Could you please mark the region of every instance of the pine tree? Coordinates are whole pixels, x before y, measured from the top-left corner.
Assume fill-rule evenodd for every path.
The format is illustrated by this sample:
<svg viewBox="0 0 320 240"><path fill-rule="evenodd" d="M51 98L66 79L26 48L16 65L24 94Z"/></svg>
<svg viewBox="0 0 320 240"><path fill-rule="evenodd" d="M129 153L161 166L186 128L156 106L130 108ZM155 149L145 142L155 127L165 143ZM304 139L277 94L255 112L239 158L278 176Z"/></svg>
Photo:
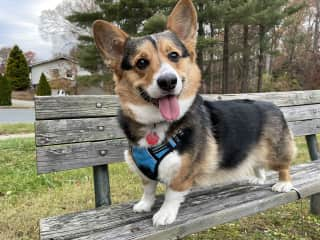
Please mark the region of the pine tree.
<svg viewBox="0 0 320 240"><path fill-rule="evenodd" d="M40 81L37 87L37 95L40 96L50 96L51 94L51 88L44 73L42 73L40 79Z"/></svg>
<svg viewBox="0 0 320 240"><path fill-rule="evenodd" d="M11 51L9 55L9 56L6 67L6 74L5 74L11 85L13 90L24 90L30 87L29 70L29 68L26 60L23 54L23 53L17 45L15 45Z"/></svg>
<svg viewBox="0 0 320 240"><path fill-rule="evenodd" d="M151 29L161 31L163 28L163 17L157 18L161 21L159 24L155 24L153 15L161 16L161 13L167 14L175 4L176 0L159 0L147 1L125 0L114 1L112 0L96 0L96 3L100 6L100 11L92 13L79 13L77 12L67 18L69 21L77 23L77 25L86 28L90 28L93 22L98 19L102 19L117 24L122 29L132 36L136 36L144 34L143 22L147 24L146 32L151 30ZM78 53L79 65L92 73L99 72L106 70L103 62L94 44L93 38L89 36L80 36L79 41L80 41Z"/></svg>
<svg viewBox="0 0 320 240"><path fill-rule="evenodd" d="M0 73L0 106L7 106L11 105L11 88L10 83L7 79L6 76L2 76Z"/></svg>

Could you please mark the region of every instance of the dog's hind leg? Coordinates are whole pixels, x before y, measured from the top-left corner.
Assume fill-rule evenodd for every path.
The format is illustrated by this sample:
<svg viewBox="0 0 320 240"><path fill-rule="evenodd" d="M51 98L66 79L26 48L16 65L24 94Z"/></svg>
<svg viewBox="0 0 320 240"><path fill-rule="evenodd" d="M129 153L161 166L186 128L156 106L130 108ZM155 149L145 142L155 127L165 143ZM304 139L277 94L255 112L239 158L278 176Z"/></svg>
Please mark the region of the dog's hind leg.
<svg viewBox="0 0 320 240"><path fill-rule="evenodd" d="M280 169L278 170L279 176L279 181L275 184L273 185L272 190L272 191L279 192L288 192L292 190L293 188L292 181L291 183L291 178L289 170L289 168L285 168L287 169Z"/></svg>

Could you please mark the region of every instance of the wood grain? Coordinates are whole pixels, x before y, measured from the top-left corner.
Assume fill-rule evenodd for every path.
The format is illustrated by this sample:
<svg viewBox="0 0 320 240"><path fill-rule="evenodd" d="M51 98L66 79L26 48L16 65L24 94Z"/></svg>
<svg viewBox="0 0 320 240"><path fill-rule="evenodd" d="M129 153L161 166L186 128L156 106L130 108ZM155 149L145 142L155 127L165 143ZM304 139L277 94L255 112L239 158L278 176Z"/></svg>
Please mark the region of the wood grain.
<svg viewBox="0 0 320 240"><path fill-rule="evenodd" d="M264 185L251 185L236 183L228 185L220 186L209 189L202 189L194 191L188 195L179 212L177 220L173 224L166 227L156 228L152 226L151 217L159 207L163 200L162 196L158 197L156 205L151 213L145 213L141 214L133 213L132 209L133 203L114 205L110 207L98 209L40 220L40 235L42 240L51 239L95 239L99 240L108 239L118 240L133 239L175 239L183 237L189 234L203 230L216 225L238 219L243 216L247 216L284 204L297 200L298 196L296 192L292 191L288 193L275 193L271 191L271 187L277 176L273 174L268 176L268 182ZM292 167L293 184L304 198L320 191L320 160L314 162Z"/></svg>
<svg viewBox="0 0 320 240"><path fill-rule="evenodd" d="M115 116L119 108L118 98L113 95L106 95L102 96L78 96L56 97L35 97L36 118L37 120L52 119L76 118L101 117ZM212 95L204 95L206 99L213 100L249 99L269 101L274 103L279 106L293 106L309 104L315 104L320 103L320 90L316 90L312 91L303 91L281 92L256 93L242 94Z"/></svg>
<svg viewBox="0 0 320 240"><path fill-rule="evenodd" d="M72 144L57 145L41 147L36 147L37 161L37 170L39 174L79 168L102 165L115 162L123 161L123 152L127 147L127 141L124 139L117 139L115 140L110 140L94 142L88 142Z"/></svg>

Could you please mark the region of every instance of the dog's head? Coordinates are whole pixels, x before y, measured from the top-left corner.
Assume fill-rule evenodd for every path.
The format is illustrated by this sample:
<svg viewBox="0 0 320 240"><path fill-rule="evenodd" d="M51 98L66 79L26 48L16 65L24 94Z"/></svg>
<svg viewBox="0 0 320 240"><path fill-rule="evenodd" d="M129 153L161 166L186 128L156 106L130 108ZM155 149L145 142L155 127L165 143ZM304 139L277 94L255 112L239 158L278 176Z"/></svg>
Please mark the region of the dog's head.
<svg viewBox="0 0 320 240"><path fill-rule="evenodd" d="M175 7L168 19L167 26L167 31L137 38L132 38L126 33L112 24L108 22L100 20L95 21L93 27L94 38L97 46L106 64L113 69L116 86L116 92L119 96L122 108L125 113L139 122L145 124L155 123L165 121L174 121L179 119L185 114L192 104L200 86L201 78L200 71L196 63L197 14L194 6L191 0L180 0Z"/></svg>

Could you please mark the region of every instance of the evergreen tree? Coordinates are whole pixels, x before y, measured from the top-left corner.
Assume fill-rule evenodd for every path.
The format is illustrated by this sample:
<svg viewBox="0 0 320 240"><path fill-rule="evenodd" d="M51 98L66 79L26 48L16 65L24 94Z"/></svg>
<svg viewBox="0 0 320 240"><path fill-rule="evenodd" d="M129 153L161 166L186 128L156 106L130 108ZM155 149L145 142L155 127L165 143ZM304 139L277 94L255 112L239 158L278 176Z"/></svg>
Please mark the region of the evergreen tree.
<svg viewBox="0 0 320 240"><path fill-rule="evenodd" d="M40 81L37 87L37 95L40 96L51 96L51 88L44 73L42 73L40 79Z"/></svg>
<svg viewBox="0 0 320 240"><path fill-rule="evenodd" d="M93 22L98 19L102 19L117 24L122 29L132 36L138 36L144 34L144 31L158 30L157 32L163 30L163 24L164 18L161 13L167 14L175 4L176 0L155 0L151 1L121 0L117 1L109 0L96 0L96 3L100 6L100 11L95 13L80 13L76 12L72 15L68 17L68 20L75 23L82 28L90 28ZM80 41L78 53L79 65L92 73L104 71L106 70L101 58L94 44L93 38L89 36L80 36L79 41ZM146 28L144 29L144 23L146 24ZM159 22L154 22L159 19ZM153 15L157 15L154 18Z"/></svg>
<svg viewBox="0 0 320 240"><path fill-rule="evenodd" d="M6 76L2 76L0 73L0 106L7 106L11 105L11 88L10 83L7 79Z"/></svg>
<svg viewBox="0 0 320 240"><path fill-rule="evenodd" d="M15 45L11 51L9 55L9 56L6 67L6 74L5 74L8 80L9 80L13 90L24 90L30 87L29 71L29 67L23 53L17 45Z"/></svg>

